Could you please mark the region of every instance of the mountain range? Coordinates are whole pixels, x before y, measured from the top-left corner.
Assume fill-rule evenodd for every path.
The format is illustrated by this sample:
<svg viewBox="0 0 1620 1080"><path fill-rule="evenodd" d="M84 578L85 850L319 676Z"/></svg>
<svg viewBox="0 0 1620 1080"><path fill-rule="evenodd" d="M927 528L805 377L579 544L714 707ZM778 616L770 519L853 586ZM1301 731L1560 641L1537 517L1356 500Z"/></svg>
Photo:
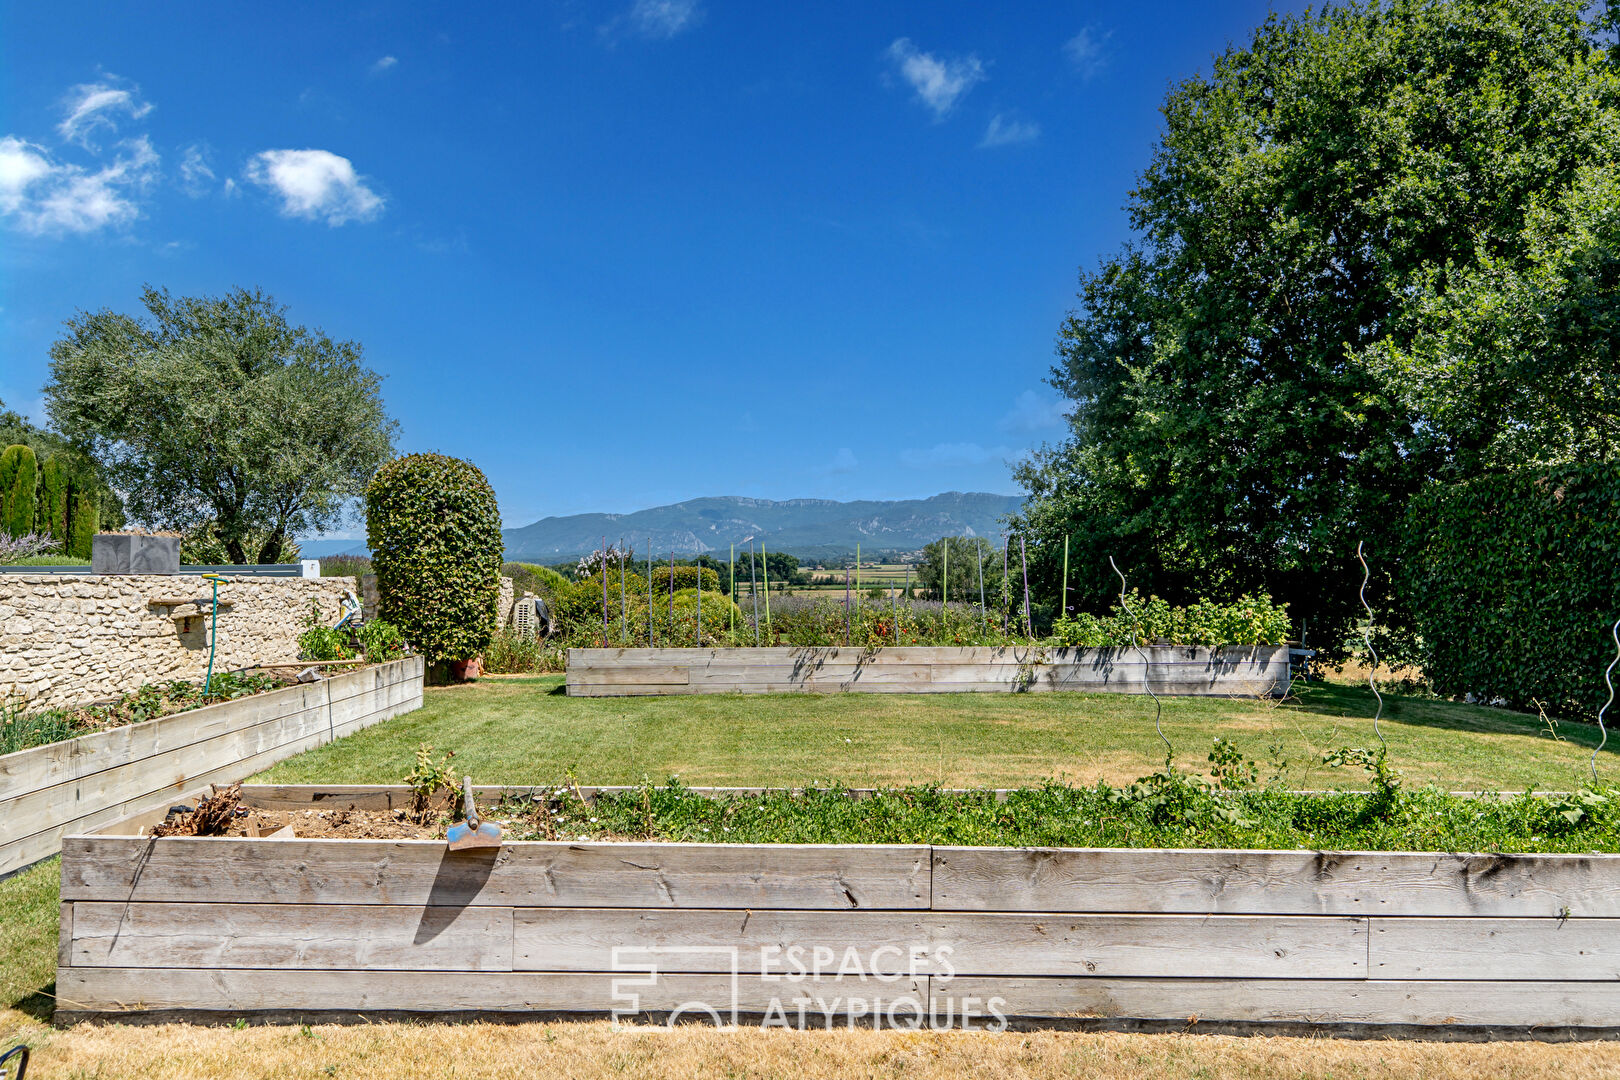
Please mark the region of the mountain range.
<svg viewBox="0 0 1620 1080"><path fill-rule="evenodd" d="M708 497L624 514L592 513L544 518L526 526L503 530L508 560L548 563L574 559L607 543L616 544L622 539L637 552L688 557L703 552L724 555L732 544L744 545L750 535L769 550L789 553L808 561L853 554L858 543L864 554L914 550L945 535L998 536L1002 530L1001 518L1022 506L1023 496L950 492L923 499L839 501L816 499L767 500L735 496Z"/></svg>

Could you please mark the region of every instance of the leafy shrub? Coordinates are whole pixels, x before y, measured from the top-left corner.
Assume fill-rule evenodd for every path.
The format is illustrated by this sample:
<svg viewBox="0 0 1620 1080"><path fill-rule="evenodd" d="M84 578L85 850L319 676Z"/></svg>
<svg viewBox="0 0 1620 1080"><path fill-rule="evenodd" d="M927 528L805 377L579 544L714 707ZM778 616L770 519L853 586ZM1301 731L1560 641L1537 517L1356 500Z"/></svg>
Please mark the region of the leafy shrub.
<svg viewBox="0 0 1620 1080"><path fill-rule="evenodd" d="M1601 674L1616 653L1610 627L1620 611L1620 464L1602 463L1522 471L1482 477L1460 485L1431 487L1414 499L1408 511L1408 549L1403 554L1397 586L1410 605L1419 641L1417 661L1437 692L1504 700L1509 707L1529 710L1539 700L1551 714L1592 719L1608 694Z"/></svg>
<svg viewBox="0 0 1620 1080"><path fill-rule="evenodd" d="M418 823L429 824L434 820L436 807L447 803L453 808L461 787L450 764L456 752L448 751L436 761L432 757L432 744L423 743L417 748L415 769L403 778L403 782L412 789L410 814Z"/></svg>
<svg viewBox="0 0 1620 1080"><path fill-rule="evenodd" d="M1203 599L1185 607L1173 607L1159 597L1142 597L1133 590L1129 604L1130 615L1117 602L1109 615L1100 617L1084 612L1058 619L1053 627L1053 639L1067 646L1094 647L1121 646L1162 641L1175 645L1277 645L1287 641L1291 626L1285 605L1274 604L1266 593L1258 597L1244 596L1227 605Z"/></svg>
<svg viewBox="0 0 1620 1080"><path fill-rule="evenodd" d="M354 637L360 648L364 651L366 659L371 662L381 662L396 659L404 654L406 647L405 639L397 627L379 618L363 623L355 630Z"/></svg>
<svg viewBox="0 0 1620 1080"><path fill-rule="evenodd" d="M523 638L505 627L496 631L483 654L483 671L492 674L519 674L540 671L544 664L544 644L538 638Z"/></svg>
<svg viewBox="0 0 1620 1080"><path fill-rule="evenodd" d="M501 574L513 580L516 597L521 597L526 591L549 599L571 584L570 580L558 571L546 566L521 562L505 562L502 567Z"/></svg>
<svg viewBox="0 0 1620 1080"><path fill-rule="evenodd" d="M48 553L58 548L59 544L51 538L43 534L31 533L13 537L0 530L0 565L52 565L52 563L37 560L53 558Z"/></svg>
<svg viewBox="0 0 1620 1080"><path fill-rule="evenodd" d="M495 629L503 546L496 496L483 474L469 462L436 454L416 454L393 459L377 471L366 491L367 533L380 594L380 617L394 624L429 662L465 660L476 656L489 642Z"/></svg>
<svg viewBox="0 0 1620 1080"><path fill-rule="evenodd" d="M357 579L374 571L372 561L368 556L338 555L320 559L321 577L353 577Z"/></svg>

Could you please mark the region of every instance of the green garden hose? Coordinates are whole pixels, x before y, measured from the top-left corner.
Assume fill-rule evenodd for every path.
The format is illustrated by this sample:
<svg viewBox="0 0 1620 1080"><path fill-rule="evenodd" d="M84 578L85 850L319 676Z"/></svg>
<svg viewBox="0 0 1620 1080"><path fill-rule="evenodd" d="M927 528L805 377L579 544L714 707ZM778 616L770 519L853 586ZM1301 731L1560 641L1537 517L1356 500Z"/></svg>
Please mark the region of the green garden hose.
<svg viewBox="0 0 1620 1080"><path fill-rule="evenodd" d="M216 574L203 574L203 578L210 581L212 585L212 608L209 638L210 650L205 682L204 699L206 700L211 691L211 677L215 656L215 647L217 638L218 584L225 579L221 576Z"/></svg>

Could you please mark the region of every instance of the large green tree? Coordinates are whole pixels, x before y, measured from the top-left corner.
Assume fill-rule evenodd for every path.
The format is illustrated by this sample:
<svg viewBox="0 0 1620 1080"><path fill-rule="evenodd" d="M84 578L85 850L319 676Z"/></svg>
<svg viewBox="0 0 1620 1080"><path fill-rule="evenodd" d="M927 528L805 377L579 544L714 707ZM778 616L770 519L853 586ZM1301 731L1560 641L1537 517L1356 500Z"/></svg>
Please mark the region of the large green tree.
<svg viewBox="0 0 1620 1080"><path fill-rule="evenodd" d="M1356 544L1365 540L1379 581L1393 566L1405 504L1422 485L1522 463L1597 459L1614 453L1620 357L1616 350L1617 180L1620 176L1620 78L1607 53L1606 14L1567 0L1391 0L1267 18L1248 44L1218 56L1211 74L1183 81L1164 102L1164 134L1127 207L1137 241L1081 277L1078 307L1061 327L1051 383L1077 404L1068 440L1034 454L1018 472L1032 498L1015 524L1033 537L1032 568L1051 592L1064 534L1073 534L1074 586L1099 605L1119 587L1106 566L1113 553L1139 586L1175 598L1266 589L1311 623L1313 642L1329 643L1358 614ZM1370 595L1385 612L1398 601L1376 585Z"/></svg>
<svg viewBox="0 0 1620 1080"><path fill-rule="evenodd" d="M335 526L378 466L391 456L395 425L385 414L378 375L363 365L361 346L288 322L285 310L261 291L236 290L222 297L177 298L149 286L142 293L145 319L108 311L78 314L52 349L52 379L45 389L47 410L55 427L96 458L137 522L182 530L209 526L234 563L275 563L290 536Z"/></svg>

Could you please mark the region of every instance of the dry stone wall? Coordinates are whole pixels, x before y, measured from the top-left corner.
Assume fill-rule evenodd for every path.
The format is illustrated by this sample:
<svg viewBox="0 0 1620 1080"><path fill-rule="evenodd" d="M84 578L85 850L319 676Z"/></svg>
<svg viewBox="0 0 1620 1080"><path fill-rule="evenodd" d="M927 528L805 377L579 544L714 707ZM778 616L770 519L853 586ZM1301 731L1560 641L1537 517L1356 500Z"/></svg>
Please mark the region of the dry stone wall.
<svg viewBox="0 0 1620 1080"><path fill-rule="evenodd" d="M72 705L119 696L145 683L167 679L200 679L206 671L209 649L210 583L195 575L103 575L69 576L0 574L0 697L21 697L32 709ZM339 619L342 596L357 589L354 578L232 578L220 584L215 671L296 659L296 639L312 609L327 626Z"/></svg>

